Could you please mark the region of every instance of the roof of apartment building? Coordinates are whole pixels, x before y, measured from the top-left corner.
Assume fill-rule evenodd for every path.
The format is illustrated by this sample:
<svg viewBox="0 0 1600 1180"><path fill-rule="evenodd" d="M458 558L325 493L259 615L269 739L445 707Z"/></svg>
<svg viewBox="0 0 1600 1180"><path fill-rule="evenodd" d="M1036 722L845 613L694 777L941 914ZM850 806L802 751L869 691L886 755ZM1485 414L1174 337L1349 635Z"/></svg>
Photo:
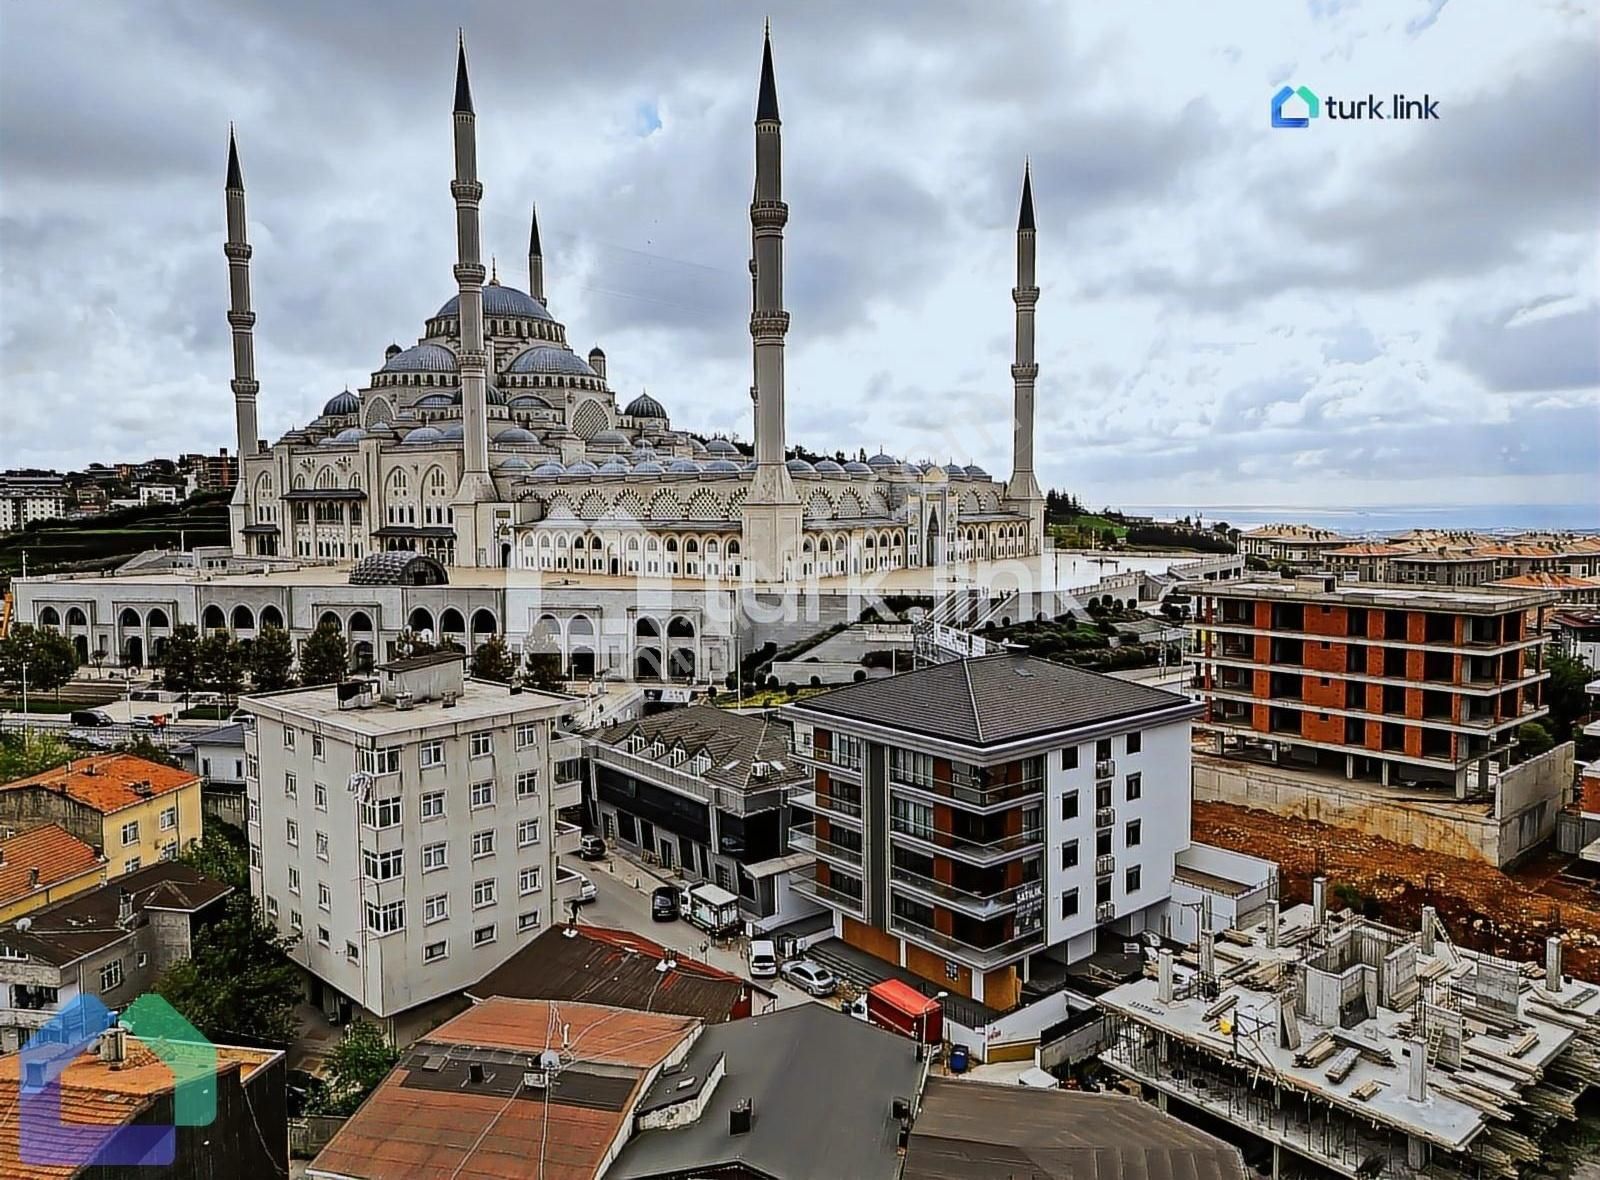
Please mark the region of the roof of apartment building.
<svg viewBox="0 0 1600 1180"><path fill-rule="evenodd" d="M1506 577L1487 583L1491 587L1517 590L1524 589L1542 589L1558 591L1577 590L1600 591L1600 578L1580 576L1559 572L1532 572Z"/></svg>
<svg viewBox="0 0 1600 1180"><path fill-rule="evenodd" d="M1496 614L1530 609L1556 602L1556 594L1535 587L1462 587L1338 581L1331 574L1294 578L1266 578L1221 582L1185 582L1179 589L1201 597L1285 601L1366 608L1448 612L1468 614ZM1201 625L1197 620L1191 620L1190 627Z"/></svg>
<svg viewBox="0 0 1600 1180"><path fill-rule="evenodd" d="M0 1174L11 1180L62 1180L83 1174L81 1165L36 1162L51 1155L50 1142L33 1142L33 1136L59 1136L59 1156L70 1159L87 1147L83 1133L73 1130L77 1127L105 1128L127 1125L174 1088L174 1071L139 1039L131 1034L124 1041L124 1060L116 1065L100 1059L93 1046L82 1051L60 1072L59 1119L28 1120L29 1148L27 1160L21 1156L21 1075L23 1054L13 1053L0 1059ZM281 1056L282 1051L217 1045L217 1073L238 1069L241 1083Z"/></svg>
<svg viewBox="0 0 1600 1180"><path fill-rule="evenodd" d="M1245 538L1271 539L1290 542L1297 541L1322 543L1341 539L1341 534L1336 531L1304 524L1288 523L1276 523L1263 525L1240 534Z"/></svg>
<svg viewBox="0 0 1600 1180"><path fill-rule="evenodd" d="M1193 1180L1245 1180L1244 1164L1239 1149L1135 1098L1123 1094L1041 1089L933 1077L929 1079L907 1147L903 1180L989 1180L993 1177L1025 1176L1035 1180L1115 1180L1135 1176L1189 1177Z"/></svg>
<svg viewBox="0 0 1600 1180"><path fill-rule="evenodd" d="M800 701L785 710L808 722L824 717L857 721L975 747L985 747L1142 716L1198 708L1181 695L1034 657L1019 649L997 655L956 661L850 685Z"/></svg>
<svg viewBox="0 0 1600 1180"><path fill-rule="evenodd" d="M17 901L34 892L83 875L105 864L104 859L90 846L57 825L50 824L29 830L0 842L0 906Z"/></svg>
<svg viewBox="0 0 1600 1180"><path fill-rule="evenodd" d="M0 929L0 949L60 967L126 939L131 930L118 921L125 893L135 918L149 910L189 913L199 912L235 891L232 885L206 876L187 865L174 861L162 861L112 879L100 886L42 907Z"/></svg>
<svg viewBox="0 0 1600 1180"><path fill-rule="evenodd" d="M244 726L241 722L233 722L189 736L185 743L190 746L216 746L243 747L245 743Z"/></svg>
<svg viewBox="0 0 1600 1180"><path fill-rule="evenodd" d="M301 724L321 723L331 731L340 729L371 737L410 732L445 725L463 725L472 721L505 720L546 710L572 710L582 703L562 694L519 688L513 691L507 684L463 677L460 688L447 699L443 696L414 699L402 705L373 691L370 704L355 708L340 699L341 686L325 685L252 695L239 703L246 711L280 720L288 717ZM412 661L411 672L433 666ZM452 661L439 660L441 666ZM462 657L451 655L454 662Z"/></svg>
<svg viewBox="0 0 1600 1180"><path fill-rule="evenodd" d="M640 1107L641 1112L659 1110L693 1097L682 1084L685 1078L710 1086L719 1057L724 1071L696 1120L668 1129L644 1130L628 1142L606 1175L607 1180L623 1180L723 1174L888 1180L899 1175L898 1122L891 1107L896 1096L914 1103L927 1069L909 1039L854 1019L827 1006L807 1003L768 1014L706 1028L687 1058L681 1075L660 1079ZM750 1131L730 1133L730 1111L743 1099L752 1102Z"/></svg>
<svg viewBox="0 0 1600 1180"><path fill-rule="evenodd" d="M1498 558L1529 558L1534 559L1553 558L1559 555L1559 551L1556 547L1542 543L1520 543L1502 542L1475 547L1472 551L1474 555Z"/></svg>
<svg viewBox="0 0 1600 1180"><path fill-rule="evenodd" d="M1388 557L1409 555L1418 552L1413 546L1368 542L1359 542L1331 550L1326 555L1330 557Z"/></svg>
<svg viewBox="0 0 1600 1180"><path fill-rule="evenodd" d="M627 931L588 926L550 928L465 991L474 999L496 996L562 1002L579 1000L626 1009L694 1017L716 1024L732 1019L736 1009L749 1002L752 983L717 968L685 958L648 939ZM664 961L674 965L665 971L658 969Z"/></svg>
<svg viewBox="0 0 1600 1180"><path fill-rule="evenodd" d="M1 785L0 790L10 791L25 788L41 788L67 796L101 813L110 813L144 802L149 798L197 784L199 780L195 773L124 753L113 753L72 760L62 766Z"/></svg>
<svg viewBox="0 0 1600 1180"><path fill-rule="evenodd" d="M394 1180L463 1175L488 1180L541 1176L546 1180L588 1180L600 1174L612 1143L628 1130L647 1078L701 1027L693 1018L629 1011L600 1005L497 998L476 1005L419 1039L311 1164L310 1174ZM560 1052L562 1063L552 1084L542 1089L523 1084L529 1061L548 1049Z"/></svg>
<svg viewBox="0 0 1600 1180"><path fill-rule="evenodd" d="M686 762L703 752L710 758L710 767L698 776L712 783L742 789L749 787L756 764L765 763L768 771L759 785L765 788L807 778L809 773L789 755L790 726L772 713L752 714L737 713L708 704L699 704L588 731L584 736L612 747L624 746L635 734L642 735L648 745L659 739L665 746L664 757L670 758L675 750L681 750Z"/></svg>

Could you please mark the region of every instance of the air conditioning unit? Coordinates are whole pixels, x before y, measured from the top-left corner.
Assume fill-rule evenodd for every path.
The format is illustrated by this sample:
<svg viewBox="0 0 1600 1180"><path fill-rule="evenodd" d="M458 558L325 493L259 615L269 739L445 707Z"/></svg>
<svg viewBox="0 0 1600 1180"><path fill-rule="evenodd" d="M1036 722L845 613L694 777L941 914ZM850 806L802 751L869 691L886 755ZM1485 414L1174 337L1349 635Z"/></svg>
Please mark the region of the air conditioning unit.
<svg viewBox="0 0 1600 1180"><path fill-rule="evenodd" d="M1095 765L1095 777L1100 780L1113 778L1115 774L1115 762L1111 759L1103 759L1097 761Z"/></svg>
<svg viewBox="0 0 1600 1180"><path fill-rule="evenodd" d="M1101 875L1113 872L1115 868L1115 859L1113 854L1108 854L1097 857L1095 868L1096 873Z"/></svg>
<svg viewBox="0 0 1600 1180"><path fill-rule="evenodd" d="M441 694L441 706L444 708L454 708L457 703L457 694L453 691L446 691Z"/></svg>
<svg viewBox="0 0 1600 1180"><path fill-rule="evenodd" d="M1104 922L1114 920L1116 916L1115 911L1115 906L1113 902L1105 902L1097 905L1096 910L1096 922Z"/></svg>
<svg viewBox="0 0 1600 1180"><path fill-rule="evenodd" d="M415 707L415 699L413 694L408 691L402 691L395 694L395 707L399 710L409 710Z"/></svg>

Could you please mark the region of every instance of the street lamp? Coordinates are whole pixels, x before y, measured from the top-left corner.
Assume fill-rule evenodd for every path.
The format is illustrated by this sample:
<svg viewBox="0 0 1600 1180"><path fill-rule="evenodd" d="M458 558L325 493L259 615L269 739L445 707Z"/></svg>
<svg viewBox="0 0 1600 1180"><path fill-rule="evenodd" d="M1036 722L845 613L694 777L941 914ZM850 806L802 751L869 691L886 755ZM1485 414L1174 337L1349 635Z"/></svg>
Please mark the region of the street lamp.
<svg viewBox="0 0 1600 1180"><path fill-rule="evenodd" d="M918 1015L918 1033L917 1040L920 1054L925 1044L926 1024L926 1009ZM932 1001L937 1003L948 997L949 993L947 990L941 990L932 997Z"/></svg>

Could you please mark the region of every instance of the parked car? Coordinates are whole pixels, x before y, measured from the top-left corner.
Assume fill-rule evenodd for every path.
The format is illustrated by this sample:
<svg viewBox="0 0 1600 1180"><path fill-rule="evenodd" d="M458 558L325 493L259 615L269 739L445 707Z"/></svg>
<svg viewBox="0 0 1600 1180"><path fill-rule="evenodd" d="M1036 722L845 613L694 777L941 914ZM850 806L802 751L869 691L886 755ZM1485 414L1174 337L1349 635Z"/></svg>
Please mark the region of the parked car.
<svg viewBox="0 0 1600 1180"><path fill-rule="evenodd" d="M578 874L581 882L577 896L577 901L584 904L594 902L597 898L597 888L592 880L583 874Z"/></svg>
<svg viewBox="0 0 1600 1180"><path fill-rule="evenodd" d="M607 849L605 842L601 837L594 835L583 835L580 840L578 851L579 858L586 861L599 861L606 855Z"/></svg>
<svg viewBox="0 0 1600 1180"><path fill-rule="evenodd" d="M675 887L670 885L662 885L653 890L651 897L651 916L654 921L676 921L680 916L679 890Z"/></svg>
<svg viewBox="0 0 1600 1180"><path fill-rule="evenodd" d="M76 711L70 714L70 722L72 726L82 728L96 728L115 724L110 715L103 710L93 709Z"/></svg>
<svg viewBox="0 0 1600 1180"><path fill-rule="evenodd" d="M770 978L778 975L778 961L774 942L770 940L758 939L750 941L749 971L752 978Z"/></svg>
<svg viewBox="0 0 1600 1180"><path fill-rule="evenodd" d="M785 961L779 969L779 975L793 985L813 996L824 997L833 994L838 985L837 980L827 968L809 959L802 959Z"/></svg>

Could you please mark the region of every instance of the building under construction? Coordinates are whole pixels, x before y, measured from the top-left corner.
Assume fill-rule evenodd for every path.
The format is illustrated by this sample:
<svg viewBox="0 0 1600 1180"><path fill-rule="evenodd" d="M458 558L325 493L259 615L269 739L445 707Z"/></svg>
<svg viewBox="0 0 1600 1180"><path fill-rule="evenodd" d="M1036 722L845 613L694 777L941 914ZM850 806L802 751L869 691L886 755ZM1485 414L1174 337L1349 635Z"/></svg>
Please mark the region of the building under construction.
<svg viewBox="0 0 1600 1180"><path fill-rule="evenodd" d="M1163 950L1143 977L1101 995L1110 1043L1100 1058L1106 1066L1154 1092L1162 1109L1202 1111L1272 1146L1273 1175L1332 1175L1372 1180L1514 1177L1539 1160L1544 1140L1572 1118L1584 1090L1600 1083L1600 986L1562 975L1560 940L1548 940L1544 965L1509 961L1455 946L1430 907L1424 909L1418 931L1404 931L1360 918L1352 912L1326 913L1326 879L1316 879L1313 902L1280 912L1273 901L1253 926L1208 935L1179 955Z"/></svg>

